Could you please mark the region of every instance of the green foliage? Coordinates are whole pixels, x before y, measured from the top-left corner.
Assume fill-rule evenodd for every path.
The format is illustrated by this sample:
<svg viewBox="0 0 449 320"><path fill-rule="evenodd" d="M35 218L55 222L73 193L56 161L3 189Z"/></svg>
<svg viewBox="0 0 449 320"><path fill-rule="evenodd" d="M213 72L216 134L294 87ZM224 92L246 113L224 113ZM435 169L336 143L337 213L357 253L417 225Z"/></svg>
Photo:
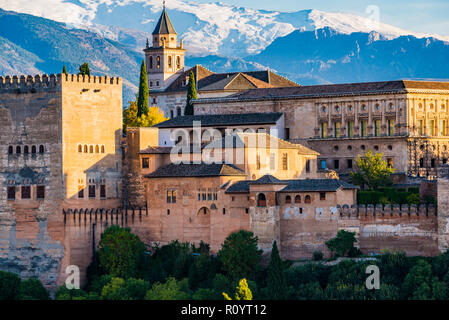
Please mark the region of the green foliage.
<svg viewBox="0 0 449 320"><path fill-rule="evenodd" d="M16 298L19 293L20 283L21 285L21 280L16 274L8 272L0 271L0 300L12 300L16 299Z"/></svg>
<svg viewBox="0 0 449 320"><path fill-rule="evenodd" d="M143 115L147 115L149 111L149 101L148 103L149 95L149 91L147 77L147 73L145 64L144 60L142 60L141 67L139 84L139 88L137 100L137 118L143 117L141 116Z"/></svg>
<svg viewBox="0 0 449 320"><path fill-rule="evenodd" d="M344 230L339 230L336 237L329 240L325 243L329 250L334 253L338 256L345 256L354 251L354 243L358 242L355 236L355 232L351 232Z"/></svg>
<svg viewBox="0 0 449 320"><path fill-rule="evenodd" d="M320 251L314 251L312 255L312 259L315 261L319 261L323 259L323 253Z"/></svg>
<svg viewBox="0 0 449 320"><path fill-rule="evenodd" d="M68 73L65 65L63 65L63 67L62 74L67 75L68 75Z"/></svg>
<svg viewBox="0 0 449 320"><path fill-rule="evenodd" d="M420 200L420 195L415 193L412 193L407 196L406 200L408 204L412 204L419 205L421 201Z"/></svg>
<svg viewBox="0 0 449 320"><path fill-rule="evenodd" d="M196 99L197 99L197 95L196 84L195 76L193 72L193 70L191 70L189 80L187 94L187 100L184 114L187 115L193 115L194 113L193 105L191 104L191 100Z"/></svg>
<svg viewBox="0 0 449 320"><path fill-rule="evenodd" d="M415 192L416 190L410 187L408 192L403 189L400 192L401 189L390 188L386 187L381 187L376 190L372 190L358 191L357 196L358 204L416 204L420 203L420 194Z"/></svg>
<svg viewBox="0 0 449 320"><path fill-rule="evenodd" d="M225 240L220 251L218 252L218 256L222 263L224 271L231 277L235 279L243 277L250 277L254 276L256 268L261 259L262 254L262 250L259 250L257 245L258 239L251 231L241 230L230 234Z"/></svg>
<svg viewBox="0 0 449 320"><path fill-rule="evenodd" d="M130 298L126 289L125 284L125 280L121 278L117 278L113 277L109 283L105 285L101 292L101 299L106 300L130 300Z"/></svg>
<svg viewBox="0 0 449 320"><path fill-rule="evenodd" d="M42 284L40 280L32 278L22 281L19 287L18 300L48 300L49 298L49 293Z"/></svg>
<svg viewBox="0 0 449 320"><path fill-rule="evenodd" d="M118 226L111 226L103 232L99 245L98 256L100 265L107 273L114 277L120 277L125 279L133 277L137 278L141 276L142 270L144 265L145 247L144 243L139 238L139 237L132 233L129 228L122 228Z"/></svg>
<svg viewBox="0 0 449 320"><path fill-rule="evenodd" d="M222 300L222 298L221 294L217 293L215 290L211 289L204 288L200 288L192 295L192 299L195 300Z"/></svg>
<svg viewBox="0 0 449 320"><path fill-rule="evenodd" d="M238 287L237 285L236 289L235 294L234 296L235 300L252 300L253 296L250 288L249 288L247 280L244 278L239 281ZM229 295L224 292L223 291L223 295L226 301L227 300L232 300L232 299Z"/></svg>
<svg viewBox="0 0 449 320"><path fill-rule="evenodd" d="M367 151L363 157L358 157L356 161L356 165L354 171L350 173L352 182L353 183L360 186L363 190L366 186L369 188L374 190L382 186L391 185L392 181L391 178L391 174L394 173L395 169L389 167L388 163L386 161L382 160L383 154L379 153L373 154L371 150Z"/></svg>
<svg viewBox="0 0 449 320"><path fill-rule="evenodd" d="M65 285L61 285L63 286L58 287L55 293L55 300L72 300L87 299L89 295L88 293L80 289L68 289Z"/></svg>
<svg viewBox="0 0 449 320"><path fill-rule="evenodd" d="M79 75L91 76L89 75L91 75L89 66L90 65L86 62L81 65L80 64L79 71Z"/></svg>
<svg viewBox="0 0 449 320"><path fill-rule="evenodd" d="M282 261L279 255L276 240L273 243L270 262L268 267L268 271L267 288L268 297L273 300L281 300L286 299L287 291L287 287L283 267Z"/></svg>
<svg viewBox="0 0 449 320"><path fill-rule="evenodd" d="M188 284L186 279L179 281L172 277L169 277L165 283L155 283L152 287L147 293L145 297L146 300L184 300L189 299L190 293L188 289Z"/></svg>

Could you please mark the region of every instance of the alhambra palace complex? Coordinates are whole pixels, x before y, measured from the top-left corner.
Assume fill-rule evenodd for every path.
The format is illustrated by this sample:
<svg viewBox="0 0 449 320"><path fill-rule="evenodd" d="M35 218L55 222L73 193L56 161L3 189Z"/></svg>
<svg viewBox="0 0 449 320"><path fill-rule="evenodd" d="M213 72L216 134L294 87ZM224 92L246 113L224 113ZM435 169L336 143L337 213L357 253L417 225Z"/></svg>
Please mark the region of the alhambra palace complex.
<svg viewBox="0 0 449 320"><path fill-rule="evenodd" d="M393 81L330 85L300 86L270 71L242 72L216 74L200 66L187 70L184 66L184 50L165 9L153 33L152 46L147 42L145 53L151 103L160 107L170 119L151 128L128 128L125 138L122 132L122 80L118 78L71 75L0 77L0 269L17 273L24 277L38 276L50 289L64 283L66 266L79 265L83 278L103 229L112 224L130 227L146 244L165 244L173 240L197 243L205 241L215 253L229 234L240 229L251 230L259 239L259 246L268 254L275 239L284 259L310 258L316 250L330 255L324 243L342 229L356 232L360 249L365 253L378 253L385 249L402 250L411 255L435 255L449 248L449 166L445 165L449 156L449 82ZM345 180L358 155L370 150L384 154L385 160L396 169L395 181L404 184L420 180L422 192L434 192L438 199L438 206L357 206L357 188ZM194 116L183 116L190 70L195 74L199 96L194 102ZM208 128L221 134L211 142L207 137ZM181 139L174 139L175 132L185 132ZM182 154L172 153L174 147L183 150ZM199 144L183 143L195 139ZM192 127L201 121L201 129Z"/></svg>

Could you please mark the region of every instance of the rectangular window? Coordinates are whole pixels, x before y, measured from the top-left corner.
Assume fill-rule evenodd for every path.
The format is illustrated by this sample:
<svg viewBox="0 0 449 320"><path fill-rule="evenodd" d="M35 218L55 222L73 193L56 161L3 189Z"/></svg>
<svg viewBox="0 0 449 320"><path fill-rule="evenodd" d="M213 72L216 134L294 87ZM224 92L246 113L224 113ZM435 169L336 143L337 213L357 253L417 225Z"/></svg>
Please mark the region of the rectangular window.
<svg viewBox="0 0 449 320"><path fill-rule="evenodd" d="M285 139L287 140L290 139L290 129L288 128L286 128L284 129L285 133L284 131L285 135Z"/></svg>
<svg viewBox="0 0 449 320"><path fill-rule="evenodd" d="M349 137L353 137L354 135L354 123L351 121L350 120L347 124L347 136Z"/></svg>
<svg viewBox="0 0 449 320"><path fill-rule="evenodd" d="M198 190L198 201L201 201L201 190Z"/></svg>
<svg viewBox="0 0 449 320"><path fill-rule="evenodd" d="M83 186L79 186L78 189L79 190L78 193L78 198L83 199L84 197L84 188Z"/></svg>
<svg viewBox="0 0 449 320"><path fill-rule="evenodd" d="M430 136L434 136L436 135L435 128L435 120L429 120L429 134Z"/></svg>
<svg viewBox="0 0 449 320"><path fill-rule="evenodd" d="M424 120L418 120L418 135L422 136L424 134L423 121Z"/></svg>
<svg viewBox="0 0 449 320"><path fill-rule="evenodd" d="M393 168L394 166L394 162L393 158L387 158L387 163L390 168Z"/></svg>
<svg viewBox="0 0 449 320"><path fill-rule="evenodd" d="M347 162L347 167L348 169L352 169L353 167L353 160L352 159L348 159Z"/></svg>
<svg viewBox="0 0 449 320"><path fill-rule="evenodd" d="M287 153L283 153L282 156L282 162L283 170L288 170L288 155Z"/></svg>
<svg viewBox="0 0 449 320"><path fill-rule="evenodd" d="M341 123L339 122L335 122L334 125L334 137L337 138L341 136L340 131Z"/></svg>
<svg viewBox="0 0 449 320"><path fill-rule="evenodd" d="M375 133L374 133L376 137L380 136L381 122L380 120L375 120L375 125L374 130L375 128Z"/></svg>
<svg viewBox="0 0 449 320"><path fill-rule="evenodd" d="M443 164L445 164L449 161L448 160L447 158L443 158L442 161Z"/></svg>
<svg viewBox="0 0 449 320"><path fill-rule="evenodd" d="M325 170L327 166L326 165L326 160L321 160L320 162L321 166L321 170Z"/></svg>
<svg viewBox="0 0 449 320"><path fill-rule="evenodd" d="M219 190L215 189L213 191L213 199L214 201L218 200L218 191Z"/></svg>
<svg viewBox="0 0 449 320"><path fill-rule="evenodd" d="M16 194L16 187L14 186L11 186L7 187L7 199L10 200L15 200Z"/></svg>
<svg viewBox="0 0 449 320"><path fill-rule="evenodd" d="M362 122L361 120L361 137L366 137L367 135L367 121L363 120Z"/></svg>
<svg viewBox="0 0 449 320"><path fill-rule="evenodd" d="M142 158L142 168L149 168L149 158Z"/></svg>
<svg viewBox="0 0 449 320"><path fill-rule="evenodd" d="M21 198L24 199L30 199L31 197L31 187L29 186L22 186L21 189Z"/></svg>
<svg viewBox="0 0 449 320"><path fill-rule="evenodd" d="M321 138L326 138L327 136L327 124L326 122L322 122L321 125Z"/></svg>
<svg viewBox="0 0 449 320"><path fill-rule="evenodd" d="M424 168L424 158L420 158L419 162L420 168Z"/></svg>
<svg viewBox="0 0 449 320"><path fill-rule="evenodd" d="M212 201L212 192L210 188L208 190L207 199L208 201Z"/></svg>
<svg viewBox="0 0 449 320"><path fill-rule="evenodd" d="M334 169L339 169L339 160L334 160Z"/></svg>
<svg viewBox="0 0 449 320"><path fill-rule="evenodd" d="M433 158L431 160L431 168L435 168L436 160L437 159Z"/></svg>
<svg viewBox="0 0 449 320"><path fill-rule="evenodd" d="M274 171L276 168L275 158L275 154L273 153L271 153L270 156L270 170Z"/></svg>
<svg viewBox="0 0 449 320"><path fill-rule="evenodd" d="M445 120L440 120L440 135L445 136L447 135L447 121Z"/></svg>
<svg viewBox="0 0 449 320"><path fill-rule="evenodd" d="M306 161L306 173L310 173L310 172L311 164L310 166L311 160L309 159L307 160Z"/></svg>
<svg viewBox="0 0 449 320"><path fill-rule="evenodd" d="M321 192L320 195L320 200L325 200L326 198L326 193L325 192Z"/></svg>
<svg viewBox="0 0 449 320"><path fill-rule="evenodd" d="M256 163L257 161L256 165L257 169L255 170L261 170L260 155L257 155Z"/></svg>
<svg viewBox="0 0 449 320"><path fill-rule="evenodd" d="M100 185L100 198L106 198L106 186L104 185Z"/></svg>
<svg viewBox="0 0 449 320"><path fill-rule="evenodd" d="M88 189L89 197L90 198L96 198L96 189L95 185L89 185Z"/></svg>
<svg viewBox="0 0 449 320"><path fill-rule="evenodd" d="M45 186L37 186L36 189L36 195L37 199L45 199Z"/></svg>
<svg viewBox="0 0 449 320"><path fill-rule="evenodd" d="M202 201L206 201L207 199L207 194L205 189L203 189L202 192Z"/></svg>
<svg viewBox="0 0 449 320"><path fill-rule="evenodd" d="M388 131L388 136L393 136L394 134L394 129L395 121L391 119L389 119L388 121L387 119Z"/></svg>
<svg viewBox="0 0 449 320"><path fill-rule="evenodd" d="M169 203L176 203L176 193L177 191L173 189L169 189L168 191L167 189L167 195L166 202Z"/></svg>

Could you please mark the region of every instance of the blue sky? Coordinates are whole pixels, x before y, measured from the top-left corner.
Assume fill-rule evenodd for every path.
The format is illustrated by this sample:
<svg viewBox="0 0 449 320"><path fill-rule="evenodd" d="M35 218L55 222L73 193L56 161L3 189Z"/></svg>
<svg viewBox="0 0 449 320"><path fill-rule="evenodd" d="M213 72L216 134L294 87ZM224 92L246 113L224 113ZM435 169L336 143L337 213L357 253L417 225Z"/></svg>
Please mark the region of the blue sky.
<svg viewBox="0 0 449 320"><path fill-rule="evenodd" d="M361 15L366 15L365 11L367 6L372 5L377 5L380 10L380 18L381 22L417 32L436 33L445 35L449 35L449 0L382 0L380 1L370 0L278 0L218 0L221 2L241 6L260 9L283 11L296 11L304 9L317 9L325 11L338 12L349 12ZM199 2L212 2L209 0L195 0Z"/></svg>

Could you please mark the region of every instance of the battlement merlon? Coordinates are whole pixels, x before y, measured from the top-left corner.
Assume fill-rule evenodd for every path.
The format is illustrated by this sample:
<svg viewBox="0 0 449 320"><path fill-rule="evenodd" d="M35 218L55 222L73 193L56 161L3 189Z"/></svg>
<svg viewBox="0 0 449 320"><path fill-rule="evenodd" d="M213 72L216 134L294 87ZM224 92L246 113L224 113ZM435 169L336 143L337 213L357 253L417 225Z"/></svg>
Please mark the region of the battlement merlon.
<svg viewBox="0 0 449 320"><path fill-rule="evenodd" d="M34 89L58 88L64 83L77 83L101 85L111 85L122 86L122 78L118 77L100 76L88 76L73 74L64 75L66 74L49 74L51 75L43 74L44 75L26 76L0 76L0 90L23 89L23 90Z"/></svg>
<svg viewBox="0 0 449 320"><path fill-rule="evenodd" d="M358 219L377 218L391 219L398 218L419 218L423 219L430 218L437 218L437 211L435 206L431 204L427 205L422 204L418 206L416 205L396 205L337 205L337 208L340 218L345 219L343 218L357 217Z"/></svg>

